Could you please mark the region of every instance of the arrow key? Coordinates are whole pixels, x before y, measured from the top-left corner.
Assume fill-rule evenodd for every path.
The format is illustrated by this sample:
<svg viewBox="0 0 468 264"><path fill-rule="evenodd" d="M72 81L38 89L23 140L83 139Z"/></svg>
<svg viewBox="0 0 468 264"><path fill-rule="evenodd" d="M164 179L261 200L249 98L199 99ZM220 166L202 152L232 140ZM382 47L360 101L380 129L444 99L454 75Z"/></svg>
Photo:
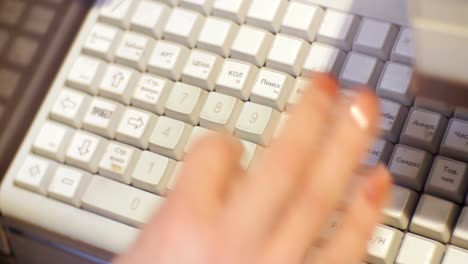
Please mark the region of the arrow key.
<svg viewBox="0 0 468 264"><path fill-rule="evenodd" d="M26 157L16 175L14 180L14 184L20 187L36 192L43 194L46 194L47 190L47 186L49 181L49 175L54 171L56 164L46 159L36 156L30 155Z"/></svg>
<svg viewBox="0 0 468 264"><path fill-rule="evenodd" d="M131 96L133 92L133 87L135 87L138 77L136 71L129 68L117 65L109 65L106 70L103 77L99 87L99 92L101 96L106 97L110 99L116 100L124 104L129 105L131 100Z"/></svg>
<svg viewBox="0 0 468 264"><path fill-rule="evenodd" d="M144 149L148 149L148 143L151 131L157 119L157 116L148 112L135 109L136 108L127 108L124 112L121 120L116 132L116 140Z"/></svg>
<svg viewBox="0 0 468 264"><path fill-rule="evenodd" d="M50 114L51 118L55 120L72 126L77 128L81 128L83 115L86 108L89 103L90 97L83 93L72 89L64 88L60 93L52 109Z"/></svg>
<svg viewBox="0 0 468 264"><path fill-rule="evenodd" d="M66 163L88 171L94 173L98 172L98 163L103 153L106 142L107 143L105 139L83 131L77 131L74 135L68 148L66 154Z"/></svg>

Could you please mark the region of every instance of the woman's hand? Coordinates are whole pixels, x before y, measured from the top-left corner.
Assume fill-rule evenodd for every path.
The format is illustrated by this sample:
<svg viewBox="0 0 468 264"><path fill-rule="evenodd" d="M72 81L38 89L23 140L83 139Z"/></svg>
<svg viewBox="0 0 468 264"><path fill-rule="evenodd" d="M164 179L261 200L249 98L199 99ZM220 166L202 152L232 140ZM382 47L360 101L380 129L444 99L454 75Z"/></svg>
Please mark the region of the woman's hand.
<svg viewBox="0 0 468 264"><path fill-rule="evenodd" d="M319 76L314 79L314 85L305 91L299 104L292 109L291 116L278 136L248 173L241 169L239 160L242 154L242 147L235 138L225 135L212 136L199 141L185 158L184 166L175 189L170 195L165 205L144 228L139 239L127 254L117 259L115 263L198 264L302 264L317 240L322 230L339 205L341 199L352 181L376 133L376 123L379 117L376 99L371 93L363 90L347 103L339 99L336 81L329 76ZM329 239L307 259L307 263L327 264L334 263L357 263L365 257L367 242L380 217L380 211L386 202L391 184L391 179L385 167L381 166L368 171L359 183L344 212L343 223Z"/></svg>

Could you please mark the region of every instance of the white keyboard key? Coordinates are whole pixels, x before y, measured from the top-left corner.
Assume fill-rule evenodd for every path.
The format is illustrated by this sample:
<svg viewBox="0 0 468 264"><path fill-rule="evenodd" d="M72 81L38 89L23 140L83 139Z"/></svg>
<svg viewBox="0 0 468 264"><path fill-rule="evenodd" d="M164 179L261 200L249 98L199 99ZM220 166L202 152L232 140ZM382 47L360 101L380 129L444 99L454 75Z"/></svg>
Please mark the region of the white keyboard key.
<svg viewBox="0 0 468 264"><path fill-rule="evenodd" d="M107 61L111 61L114 56L114 52L118 45L121 37L121 31L117 28L108 25L97 23L99 24L94 25L92 29L90 34L84 44L83 48L83 52L92 56L98 57Z"/></svg>
<svg viewBox="0 0 468 264"><path fill-rule="evenodd" d="M297 77L296 80L295 84L289 96L287 103L286 109L289 110L292 106L297 104L299 102L300 98L306 89L309 89L313 84L312 80L308 78L301 77Z"/></svg>
<svg viewBox="0 0 468 264"><path fill-rule="evenodd" d="M147 223L157 210L161 207L165 200L160 197L124 184L113 181L100 176L94 176L90 182L83 196L82 200L83 208L99 215L113 219L132 226L139 227Z"/></svg>
<svg viewBox="0 0 468 264"><path fill-rule="evenodd" d="M454 117L460 119L468 121L468 108L458 107L457 107L454 112Z"/></svg>
<svg viewBox="0 0 468 264"><path fill-rule="evenodd" d="M468 249L468 207L465 206L459 217L458 221L454 230L451 242L451 244L462 247L463 248Z"/></svg>
<svg viewBox="0 0 468 264"><path fill-rule="evenodd" d="M47 192L50 197L69 204L79 207L81 206L81 197L90 179L89 174L75 169L70 167L60 166L55 170L55 173L53 175Z"/></svg>
<svg viewBox="0 0 468 264"><path fill-rule="evenodd" d="M74 63L68 75L67 79L67 83L70 87L79 89L91 94L96 95L98 91L98 87L100 79L104 70L104 64L102 61L86 56L79 56Z"/></svg>
<svg viewBox="0 0 468 264"><path fill-rule="evenodd" d="M80 128L82 123L82 119L87 108L90 100L89 96L85 94L72 89L64 88L60 93L52 108L50 115L52 119L75 127Z"/></svg>
<svg viewBox="0 0 468 264"><path fill-rule="evenodd" d="M405 27L401 28L398 37L393 48L390 58L390 60L401 63L411 65L414 58L415 50L414 51L413 35L410 28Z"/></svg>
<svg viewBox="0 0 468 264"><path fill-rule="evenodd" d="M116 50L115 54L115 58L116 62L127 66L132 67L141 71L145 71L147 67L147 63L149 56L154 44L152 39L140 34L131 32L127 32L123 34L121 41Z"/></svg>
<svg viewBox="0 0 468 264"><path fill-rule="evenodd" d="M158 39L162 38L163 29L167 20L170 9L164 4L155 1L147 0L142 0L138 5L131 19L131 26L132 30L142 33L150 35Z"/></svg>
<svg viewBox="0 0 468 264"><path fill-rule="evenodd" d="M243 147L244 152L241 158L241 165L244 169L248 170L251 166L253 164L255 164L261 154L263 150L264 149L260 146L256 144L249 141L243 140L241 139L240 141Z"/></svg>
<svg viewBox="0 0 468 264"><path fill-rule="evenodd" d="M222 132L233 133L235 125L238 119L241 110L244 103L237 98L215 92L213 92L208 95L205 104L200 114L200 125L208 129Z"/></svg>
<svg viewBox="0 0 468 264"><path fill-rule="evenodd" d="M114 138L116 128L118 124L123 107L122 105L106 99L96 97L92 99L90 104L83 120L83 128L89 131L103 136L109 138Z"/></svg>
<svg viewBox="0 0 468 264"><path fill-rule="evenodd" d="M263 146L268 146L273 135L279 118L280 114L279 112L269 107L249 102L246 102L243 107L238 121L236 125L235 132L236 135L245 140L247 140Z"/></svg>
<svg viewBox="0 0 468 264"><path fill-rule="evenodd" d="M249 99L252 88L258 72L258 68L248 63L230 59L226 59L218 77L216 84L216 91L239 98L240 99L246 101Z"/></svg>
<svg viewBox="0 0 468 264"><path fill-rule="evenodd" d="M379 97L385 98L399 103L406 106L411 106L414 100L414 96L410 90L410 86L412 75L412 69L408 66L396 63L391 62L387 62L384 68L381 78L377 87L376 92Z"/></svg>
<svg viewBox="0 0 468 264"><path fill-rule="evenodd" d="M118 101L124 104L130 104L131 99L131 95L134 87L138 79L137 72L129 68L114 64L109 64L102 78L99 88L99 94L104 97Z"/></svg>
<svg viewBox="0 0 468 264"><path fill-rule="evenodd" d="M181 8L174 8L171 13L164 29L164 38L169 41L174 41L184 45L190 48L195 47L196 41L204 21L204 17L200 14L196 12Z"/></svg>
<svg viewBox="0 0 468 264"><path fill-rule="evenodd" d="M243 24L245 20L248 9L250 6L251 1L247 0L214 0L213 9L213 15L231 20L238 24Z"/></svg>
<svg viewBox="0 0 468 264"><path fill-rule="evenodd" d="M178 82L174 84L171 94L170 94L166 104L166 115L173 118L195 125L199 123L199 115L208 94L208 92L200 88L182 83Z"/></svg>
<svg viewBox="0 0 468 264"><path fill-rule="evenodd" d="M246 22L251 25L257 27L263 28L270 31L274 33L278 32L280 27L285 10L287 8L288 0L253 0L247 13L247 18Z"/></svg>
<svg viewBox="0 0 468 264"><path fill-rule="evenodd" d="M132 174L132 185L138 188L155 193L161 195L165 194L165 181L167 181L172 174L174 170L177 162L169 158L147 151L141 153L138 161Z"/></svg>
<svg viewBox="0 0 468 264"><path fill-rule="evenodd" d="M375 88L379 79L383 67L383 63L379 60L373 57L353 52L350 52L344 65L339 78L343 86L347 87L360 86L364 86L372 88Z"/></svg>
<svg viewBox="0 0 468 264"><path fill-rule="evenodd" d="M368 149L368 154L364 162L365 165L369 167L374 167L381 163L385 165L387 164L389 160L392 153L393 147L393 145L386 141L381 139L376 139L372 147Z"/></svg>
<svg viewBox="0 0 468 264"><path fill-rule="evenodd" d="M180 0L180 6L186 8L194 10L201 13L205 15L210 15L212 10L214 0Z"/></svg>
<svg viewBox="0 0 468 264"><path fill-rule="evenodd" d="M187 154L190 150L194 151L196 154L196 150L194 148L195 144L201 140L202 138L210 136L216 133L214 131L198 126L193 127L193 128L185 146L184 150L184 154Z"/></svg>
<svg viewBox="0 0 468 264"><path fill-rule="evenodd" d="M383 223L387 225L395 227L402 230L406 230L408 228L410 220L416 207L418 201L419 195L414 191L397 185L393 185L389 202L386 207L383 211L384 219Z"/></svg>
<svg viewBox="0 0 468 264"><path fill-rule="evenodd" d="M104 150L105 146L108 143L104 139L89 133L82 131L76 131L67 150L66 155L66 163L91 172L95 174L98 170L98 166L99 162Z"/></svg>
<svg viewBox="0 0 468 264"><path fill-rule="evenodd" d="M323 9L317 6L310 4L302 3L295 1L290 1L287 8L283 19L280 32L286 34L305 39L306 41L310 42L314 41L321 22L323 18L324 14Z"/></svg>
<svg viewBox="0 0 468 264"><path fill-rule="evenodd" d="M183 67L185 64L189 51L186 47L178 44L165 41L158 41L155 46L151 55L148 62L148 72L165 77L176 81L180 80Z"/></svg>
<svg viewBox="0 0 468 264"><path fill-rule="evenodd" d="M126 184L130 184L131 180L131 173L139 157L140 152L136 149L129 146L125 145L115 142L110 142L107 146L105 151L99 163L99 174L114 180L122 182Z"/></svg>
<svg viewBox="0 0 468 264"><path fill-rule="evenodd" d="M393 176L395 183L412 189L417 191L421 191L423 187L430 164L432 158L429 153L418 149L412 148L402 145L396 145L391 160L388 167Z"/></svg>
<svg viewBox="0 0 468 264"><path fill-rule="evenodd" d="M446 251L445 254L442 264L464 264L468 258L468 250L463 249L452 246L448 246Z"/></svg>
<svg viewBox="0 0 468 264"><path fill-rule="evenodd" d="M262 68L259 72L256 81L252 90L250 99L253 102L269 106L274 108L279 111L282 111L284 108L289 95L294 85L294 78L289 75L279 72L265 68Z"/></svg>
<svg viewBox="0 0 468 264"><path fill-rule="evenodd" d="M214 90L215 84L222 62L221 58L217 55L209 53L199 50L192 50L188 58L184 68L182 72L182 82L193 85L204 89L210 91Z"/></svg>
<svg viewBox="0 0 468 264"><path fill-rule="evenodd" d="M455 106L451 104L443 102L442 101L429 98L421 97L416 97L415 101L414 102L414 106L425 109L435 112L439 113L449 118L453 115L455 108Z"/></svg>
<svg viewBox="0 0 468 264"><path fill-rule="evenodd" d="M150 113L134 108L127 108L124 112L121 119L120 123L117 128L116 135L116 140L144 149L148 149L148 142L152 127L153 128L157 118L156 116Z"/></svg>
<svg viewBox="0 0 468 264"><path fill-rule="evenodd" d="M192 126L180 121L166 117L162 116L158 120L152 133L150 137L149 144L150 150L157 153L171 158L177 160L181 160L183 155L184 148L190 135L192 130Z"/></svg>
<svg viewBox="0 0 468 264"><path fill-rule="evenodd" d="M55 164L50 161L36 156L28 155L25 159L17 173L14 180L15 185L36 192L43 194L46 194L48 185L50 180L49 178L55 169Z"/></svg>
<svg viewBox="0 0 468 264"><path fill-rule="evenodd" d="M360 21L358 17L352 14L346 13L340 11L328 9L325 13L322 23L317 34L316 40L321 43L327 44L347 51L351 50L354 37L358 29Z"/></svg>
<svg viewBox="0 0 468 264"><path fill-rule="evenodd" d="M302 71L302 76L309 76L315 73L329 73L338 76L344 63L346 59L346 53L339 49L334 47L314 42L311 46L308 54L305 59Z"/></svg>
<svg viewBox="0 0 468 264"><path fill-rule="evenodd" d="M309 48L309 44L304 40L295 38L280 34L275 36L271 49L267 57L266 66L277 70L285 72L294 76L300 75L305 57L306 57Z"/></svg>
<svg viewBox="0 0 468 264"><path fill-rule="evenodd" d="M132 98L132 105L155 113L159 115L163 114L165 110L165 105L168 97L173 85L173 82L163 78L148 74L142 74L135 88Z"/></svg>
<svg viewBox="0 0 468 264"><path fill-rule="evenodd" d="M438 156L435 160L425 186L425 192L435 195L442 198L447 199L460 204L464 201L468 185L468 168L467 164L446 158Z"/></svg>
<svg viewBox="0 0 468 264"><path fill-rule="evenodd" d="M353 50L362 53L378 58L384 61L388 60L391 51L398 33L398 28L394 25L387 22L377 20L370 18L363 18L359 29L355 38L353 46Z"/></svg>
<svg viewBox="0 0 468 264"><path fill-rule="evenodd" d="M403 238L403 234L401 231L381 225L378 225L368 243L367 252L367 257L366 261L370 263L377 264L393 264L396 258Z"/></svg>
<svg viewBox="0 0 468 264"><path fill-rule="evenodd" d="M199 35L197 43L197 48L209 51L217 54L223 57L229 57L232 44L240 26L231 21L219 18L213 17L207 17ZM213 34L214 31L217 34Z"/></svg>
<svg viewBox="0 0 468 264"><path fill-rule="evenodd" d="M66 148L69 142L71 135L72 131L67 127L63 125L56 123L47 121L43 125L38 134L32 146L33 152L52 159L62 162L64 161Z"/></svg>
<svg viewBox="0 0 468 264"><path fill-rule="evenodd" d="M272 43L273 39L273 35L269 32L256 28L244 25L239 28L237 36L234 41L232 46L231 53L231 58L240 60L248 62L260 67L264 65L267 55Z"/></svg>
<svg viewBox="0 0 468 264"><path fill-rule="evenodd" d="M135 8L137 1L127 0L112 0L108 1L105 1L100 11L100 20L107 22L126 29L129 27L130 18L132 13Z"/></svg>
<svg viewBox="0 0 468 264"><path fill-rule="evenodd" d="M400 142L403 144L411 145L415 147L420 148L435 154L438 150L444 132L448 122L446 118L439 114L421 109L415 108L411 108L409 115L400 137Z"/></svg>
<svg viewBox="0 0 468 264"><path fill-rule="evenodd" d="M418 234L441 242L446 244L450 239L452 230L459 210L458 206L453 203L430 195L425 194L420 197L419 203L413 216L410 227L410 231Z"/></svg>
<svg viewBox="0 0 468 264"><path fill-rule="evenodd" d="M468 121L464 121L457 119L451 119L447 129L443 140L441 145L440 152L441 154L461 160L468 163Z"/></svg>
<svg viewBox="0 0 468 264"><path fill-rule="evenodd" d="M383 99L380 99L381 120L379 127L383 134L386 139L393 143L399 142L400 133L405 123L408 113L408 108L404 107L397 103Z"/></svg>
<svg viewBox="0 0 468 264"><path fill-rule="evenodd" d="M441 262L445 247L444 245L438 242L422 237L410 233L406 233L401 246L396 262L396 264L438 264Z"/></svg>

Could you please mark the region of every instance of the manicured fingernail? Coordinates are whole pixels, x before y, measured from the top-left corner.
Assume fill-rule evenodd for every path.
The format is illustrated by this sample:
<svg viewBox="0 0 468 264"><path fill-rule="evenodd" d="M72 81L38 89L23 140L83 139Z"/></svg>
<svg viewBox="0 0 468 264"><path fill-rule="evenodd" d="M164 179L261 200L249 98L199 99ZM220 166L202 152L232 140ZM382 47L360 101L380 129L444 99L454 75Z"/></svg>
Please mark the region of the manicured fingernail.
<svg viewBox="0 0 468 264"><path fill-rule="evenodd" d="M367 91L365 91L357 94L355 99L353 103L351 104L350 109L350 114L353 119L360 128L367 131L373 128L378 116L378 108L377 101L374 95Z"/></svg>
<svg viewBox="0 0 468 264"><path fill-rule="evenodd" d="M320 74L318 73L313 75L313 78L314 86L319 88L331 97L336 97L338 94L338 83L336 79L332 76L328 74Z"/></svg>
<svg viewBox="0 0 468 264"><path fill-rule="evenodd" d="M387 169L383 165L379 165L374 171L367 179L365 185L365 190L366 196L370 204L371 204L377 208L380 208L384 206L388 198L391 186L391 177Z"/></svg>

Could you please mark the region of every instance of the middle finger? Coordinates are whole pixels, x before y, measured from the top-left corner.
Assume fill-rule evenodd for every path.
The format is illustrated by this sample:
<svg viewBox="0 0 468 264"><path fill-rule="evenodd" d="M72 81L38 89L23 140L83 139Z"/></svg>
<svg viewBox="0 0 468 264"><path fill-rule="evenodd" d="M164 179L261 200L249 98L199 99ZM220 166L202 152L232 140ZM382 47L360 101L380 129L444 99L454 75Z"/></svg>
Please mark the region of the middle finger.
<svg viewBox="0 0 468 264"><path fill-rule="evenodd" d="M325 121L330 114L334 102L337 97L337 84L334 78L324 75L314 78L313 86L305 91L299 103L293 110L291 115L276 141L264 153L259 163L253 168L249 177L244 181L239 195L233 198L231 207L226 216L227 223L236 226L235 234L249 234L249 240L255 240L251 243L256 243L255 239L263 238L278 218L277 216L290 198L304 174L310 160L311 155L321 138ZM244 242L245 238L240 238L239 244Z"/></svg>
<svg viewBox="0 0 468 264"><path fill-rule="evenodd" d="M305 185L304 192L299 194L287 212L286 216L276 232L272 234L266 255L277 256L265 263L282 263L274 260L294 260L298 261L303 258L340 200L349 182L354 170L358 167L363 156L375 133L375 125L378 117L377 104L374 96L367 91L357 96L351 107L344 107L338 113L335 129L331 134L325 147L315 164L310 169L308 180ZM284 245L292 245L285 249ZM287 242L295 240L294 244Z"/></svg>

